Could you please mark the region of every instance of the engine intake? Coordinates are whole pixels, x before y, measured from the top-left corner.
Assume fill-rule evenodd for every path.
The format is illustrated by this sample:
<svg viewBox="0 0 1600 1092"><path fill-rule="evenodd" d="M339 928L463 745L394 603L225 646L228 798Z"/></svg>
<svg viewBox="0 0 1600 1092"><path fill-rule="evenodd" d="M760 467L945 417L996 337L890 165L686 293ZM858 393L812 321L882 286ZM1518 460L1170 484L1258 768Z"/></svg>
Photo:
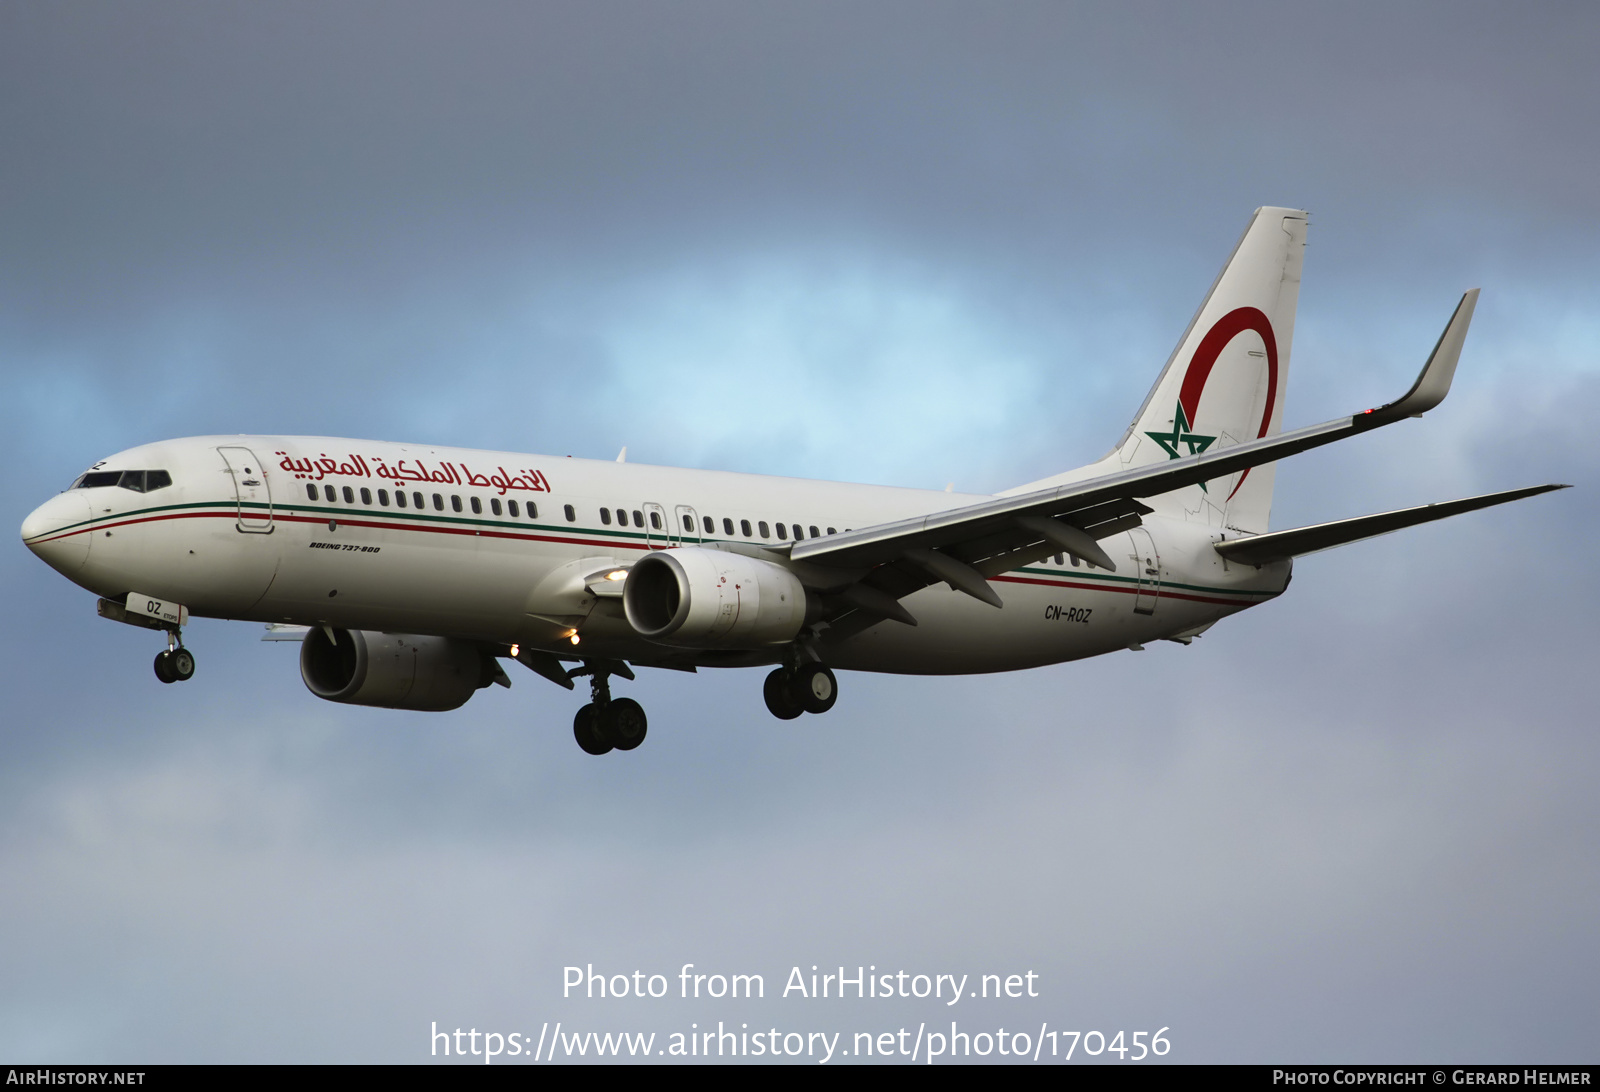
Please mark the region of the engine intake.
<svg viewBox="0 0 1600 1092"><path fill-rule="evenodd" d="M479 689L493 681L493 668L488 656L473 644L448 638L334 629L332 641L324 629L312 628L303 641L300 660L302 678L311 693L326 700L349 704L421 711L449 711L460 707Z"/></svg>
<svg viewBox="0 0 1600 1092"><path fill-rule="evenodd" d="M806 622L807 592L792 572L776 564L727 551L690 547L651 552L633 565L624 587L623 606L630 625L645 638L665 643L704 648L751 648L791 641Z"/></svg>

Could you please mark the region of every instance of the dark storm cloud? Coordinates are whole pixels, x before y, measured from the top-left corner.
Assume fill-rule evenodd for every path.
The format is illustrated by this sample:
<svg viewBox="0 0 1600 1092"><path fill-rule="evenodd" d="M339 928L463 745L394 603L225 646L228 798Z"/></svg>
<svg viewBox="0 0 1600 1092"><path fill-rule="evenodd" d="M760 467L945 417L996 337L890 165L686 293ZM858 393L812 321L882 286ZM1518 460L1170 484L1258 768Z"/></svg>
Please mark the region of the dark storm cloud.
<svg viewBox="0 0 1600 1092"><path fill-rule="evenodd" d="M655 461L990 490L1097 457L1123 428L1254 205L1298 204L1314 210L1287 420L1318 421L1393 397L1409 383L1461 289L1485 286L1455 394L1437 413L1282 465L1274 525L1287 526L1552 479L1580 488L1300 561L1291 594L1196 641L1010 676L953 679L851 678L829 718L777 726L760 707L757 673L641 674L653 737L626 761L592 763L570 744L571 697L530 675L441 717L327 706L298 687L291 647L258 644L253 626L195 624L202 674L185 688L153 683L149 635L95 620L91 601L16 546L0 564L11 600L0 800L0 1055L45 1059L421 1058L429 1020L485 1026L600 1016L557 997L562 964L740 966L780 979L792 963L1031 966L1046 975L1051 1020L1179 1028L1184 1059L1568 1058L1587 1049L1596 975L1596 754L1587 688L1594 655L1597 356L1592 44L1597 17L1585 7L1182 5L354 5L43 7L0 10L0 447L13 522L96 457L159 436L249 430L369 435ZM631 1007L624 1022L671 1028L721 1011Z"/></svg>
<svg viewBox="0 0 1600 1092"><path fill-rule="evenodd" d="M1581 55L1593 29L1593 13L1451 8L1287 9L1279 5L1094 9L1022 4L980 11L957 5L379 5L149 6L103 11L10 6L5 62L8 222L15 281L57 306L81 305L179 280L185 289L316 297L337 277L347 305L406 285L459 286L460 271L555 259L578 267L680 251L787 241L813 233L932 237L913 246L974 247L1060 266L1059 246L1086 235L1148 241L1151 232L1196 231L1197 213L1218 210L1237 220L1241 186L1333 215L1341 206L1408 228L1431 207L1515 205L1516 220L1568 221L1596 168L1593 142L1579 140L1593 98ZM1142 217L1106 218L1105 209L1147 200Z"/></svg>

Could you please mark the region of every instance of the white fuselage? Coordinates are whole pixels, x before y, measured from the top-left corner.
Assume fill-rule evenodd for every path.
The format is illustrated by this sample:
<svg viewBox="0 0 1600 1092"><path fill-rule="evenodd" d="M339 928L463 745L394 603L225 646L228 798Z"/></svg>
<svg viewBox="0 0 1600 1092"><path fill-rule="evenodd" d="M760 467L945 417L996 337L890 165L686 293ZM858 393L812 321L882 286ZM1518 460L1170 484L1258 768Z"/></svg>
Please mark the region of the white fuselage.
<svg viewBox="0 0 1600 1092"><path fill-rule="evenodd" d="M28 546L75 583L114 601L136 592L181 603L197 616L442 636L668 666L774 663L777 649L708 653L651 643L632 631L615 596L596 595L584 581L608 566L627 566L648 550L705 545L784 560L778 549L796 540L903 519L982 500L970 495L532 455L314 437L237 436L180 439L129 449L98 464L94 471L165 470L172 484L143 493L113 485L70 489L41 506L22 527ZM1143 526L1100 542L1118 567L1113 573L1061 555L991 579L1005 606L998 610L938 583L902 600L919 625L886 620L841 640L819 633L816 645L827 664L844 669L936 674L1002 671L1070 660L1198 631L1224 616L1282 593L1289 565L1230 566L1212 550L1218 528L1150 515Z"/></svg>

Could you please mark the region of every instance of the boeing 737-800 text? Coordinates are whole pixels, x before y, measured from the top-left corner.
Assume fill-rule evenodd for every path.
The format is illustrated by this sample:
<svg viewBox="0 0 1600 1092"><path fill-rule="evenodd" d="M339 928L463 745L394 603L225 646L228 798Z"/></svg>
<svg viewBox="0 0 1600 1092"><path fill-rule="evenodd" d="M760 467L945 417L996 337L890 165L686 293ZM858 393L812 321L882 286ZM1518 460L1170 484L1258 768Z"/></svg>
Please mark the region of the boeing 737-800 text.
<svg viewBox="0 0 1600 1092"><path fill-rule="evenodd" d="M268 622L268 638L301 640L300 673L313 695L332 701L410 710L453 710L490 683L510 684L500 659L511 658L567 690L586 676L593 697L575 716L575 738L591 754L639 746L648 725L639 703L610 695L611 678L633 679L632 668L771 667L763 693L778 718L828 711L838 694L834 669L924 674L1008 671L1088 657L1164 639L1187 643L1222 618L1282 594L1295 556L1556 488L1545 485L1291 530L1268 531L1275 460L1429 411L1447 395L1478 293L1465 293L1411 390L1385 407L1284 433L1281 424L1306 227L1305 212L1266 207L1257 212L1121 441L1099 462L990 497L428 446L297 436L195 437L140 446L102 460L26 518L21 537L49 565L98 596L101 616L166 633L154 670L163 683L190 679L196 661L181 639L190 615Z"/></svg>

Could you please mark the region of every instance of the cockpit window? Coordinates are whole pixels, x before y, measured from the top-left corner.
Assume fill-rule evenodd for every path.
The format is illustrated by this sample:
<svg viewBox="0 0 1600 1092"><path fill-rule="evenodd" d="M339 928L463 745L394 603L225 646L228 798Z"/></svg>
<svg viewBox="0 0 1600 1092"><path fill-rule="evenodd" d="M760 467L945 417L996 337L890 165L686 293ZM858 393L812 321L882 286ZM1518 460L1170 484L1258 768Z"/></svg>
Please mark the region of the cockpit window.
<svg viewBox="0 0 1600 1092"><path fill-rule="evenodd" d="M170 486L172 482L169 472L162 470L128 470L124 471L94 471L82 475L70 488L75 489L117 486L141 493L153 491Z"/></svg>

